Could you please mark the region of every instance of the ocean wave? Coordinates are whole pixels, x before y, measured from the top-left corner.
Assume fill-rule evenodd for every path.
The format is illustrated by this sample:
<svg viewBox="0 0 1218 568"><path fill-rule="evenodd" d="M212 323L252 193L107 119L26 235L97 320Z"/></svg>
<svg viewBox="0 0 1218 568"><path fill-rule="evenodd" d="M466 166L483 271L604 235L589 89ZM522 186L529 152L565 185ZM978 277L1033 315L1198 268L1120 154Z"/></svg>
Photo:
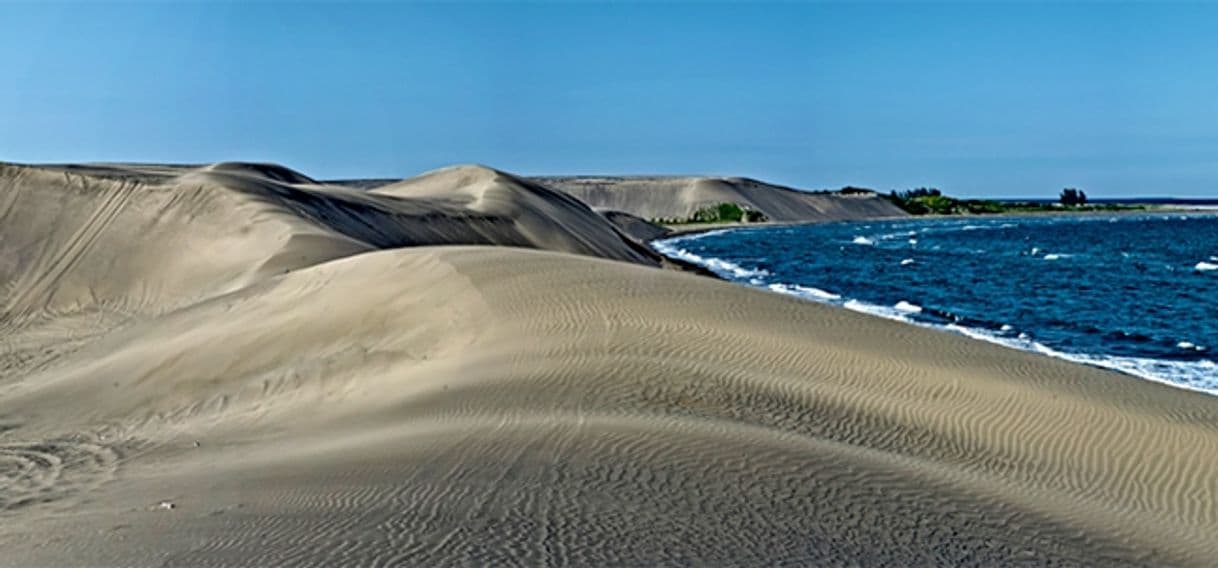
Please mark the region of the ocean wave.
<svg viewBox="0 0 1218 568"><path fill-rule="evenodd" d="M731 228L717 229L693 233L685 235L681 235L656 242L665 242L669 243L676 242L684 242L702 239L728 233L739 228Z"/></svg>
<svg viewBox="0 0 1218 568"><path fill-rule="evenodd" d="M676 239L665 241L656 241L651 244L661 254L705 267L720 276L731 279L754 279L750 283L756 285L762 283L758 278L769 275L769 272L763 269L745 267L729 261L713 257L704 257L672 244Z"/></svg>
<svg viewBox="0 0 1218 568"><path fill-rule="evenodd" d="M824 301L841 299L840 295L816 288L790 284L775 283L777 284L770 284L766 287L772 291L784 294L791 295L803 298Z"/></svg>
<svg viewBox="0 0 1218 568"><path fill-rule="evenodd" d="M921 306L902 300L896 303L893 307L897 310L904 313L919 313L924 310Z"/></svg>
<svg viewBox="0 0 1218 568"><path fill-rule="evenodd" d="M918 235L918 231L914 231L904 231L881 234L874 239L884 241L890 240L909 239L914 240L912 239Z"/></svg>

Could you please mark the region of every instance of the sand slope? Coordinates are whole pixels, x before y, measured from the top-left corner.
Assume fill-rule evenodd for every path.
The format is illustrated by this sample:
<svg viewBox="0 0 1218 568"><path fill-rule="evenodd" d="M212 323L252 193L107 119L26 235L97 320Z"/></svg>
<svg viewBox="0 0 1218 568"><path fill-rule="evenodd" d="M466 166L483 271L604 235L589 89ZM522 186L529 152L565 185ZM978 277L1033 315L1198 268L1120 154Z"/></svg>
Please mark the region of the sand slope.
<svg viewBox="0 0 1218 568"><path fill-rule="evenodd" d="M772 221L783 222L844 220L904 216L904 212L883 197L870 194L810 193L747 178L683 177L577 177L535 178L548 185L567 193L595 207L622 211L647 219L688 217L701 208L725 202L732 202L763 212Z"/></svg>
<svg viewBox="0 0 1218 568"><path fill-rule="evenodd" d="M390 220L328 204L408 202L454 215L508 216L560 234L581 207L482 169L447 170L358 198L293 182L288 189L263 174L230 173L193 217L144 197L162 216L125 216L141 207L63 209L39 223L17 221L51 205L17 208L31 187L50 193L64 174L18 167L0 196L1 227L32 227L84 219L42 235L58 250L85 250L66 268L30 238L4 254L24 257L5 273L5 292L0 347L8 356L0 380L0 562L17 565L364 565L993 564L1207 565L1217 552L1218 406L1211 397L701 277L566 252L485 246L418 246L388 250L331 227L343 213L388 233ZM171 231L158 221L178 214L195 228L228 212L235 232ZM154 240L203 251L210 238L239 244L173 260ZM54 197L95 192L115 179L70 180ZM577 244L600 234L598 229L571 227ZM215 277L174 278L180 270ZM125 284L117 273L144 270ZM270 182L274 195L249 192ZM105 309L123 324L106 327ZM196 170L175 177L217 175Z"/></svg>
<svg viewBox="0 0 1218 568"><path fill-rule="evenodd" d="M615 210L601 209L600 213L624 234L641 242L648 242L662 237L671 233L671 229L652 223L647 220L631 214Z"/></svg>
<svg viewBox="0 0 1218 568"><path fill-rule="evenodd" d="M621 233L596 212L564 195L489 169L473 166L452 168L423 176L419 183L405 182L394 191L374 192L324 185L285 167L268 164L223 163L196 167L141 165L94 165L41 168L0 164L0 332L6 332L8 348L0 353L0 371L18 363L48 359L84 340L139 316L157 314L242 287L265 277L332 259L374 250L433 244L483 244L544 248L659 266L672 264ZM438 181L442 190L429 195L407 195L406 188ZM46 335L61 327L63 336Z"/></svg>

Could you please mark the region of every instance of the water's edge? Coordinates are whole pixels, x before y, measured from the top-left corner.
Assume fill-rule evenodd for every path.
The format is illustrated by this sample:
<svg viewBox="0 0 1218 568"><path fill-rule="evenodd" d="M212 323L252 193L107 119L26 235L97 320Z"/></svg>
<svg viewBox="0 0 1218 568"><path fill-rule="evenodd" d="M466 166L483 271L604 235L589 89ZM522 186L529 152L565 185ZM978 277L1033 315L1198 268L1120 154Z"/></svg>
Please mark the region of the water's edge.
<svg viewBox="0 0 1218 568"><path fill-rule="evenodd" d="M1054 349L1021 334L1017 337L1004 336L988 329L971 327L954 323L941 324L915 320L909 317L922 311L922 307L908 302L900 302L892 306L877 305L850 298L846 292L838 294L812 287L780 282L767 282L762 279L770 274L764 270L738 264L725 259L698 255L682 247L682 243L721 234L789 227L795 227L822 223L792 223L786 224L768 223L762 226L736 226L704 229L675 235L669 234L651 241L647 244L662 255L703 267L730 282L814 302L937 331L950 333L1012 349L1028 352L1120 373L1129 376L1178 388L1218 396L1218 380L1203 384L1193 384L1165 378L1161 372L1163 366L1174 362L1148 358L1116 357L1085 353L1069 353ZM1218 379L1218 366L1211 361L1203 361L1206 371L1212 369L1214 378Z"/></svg>

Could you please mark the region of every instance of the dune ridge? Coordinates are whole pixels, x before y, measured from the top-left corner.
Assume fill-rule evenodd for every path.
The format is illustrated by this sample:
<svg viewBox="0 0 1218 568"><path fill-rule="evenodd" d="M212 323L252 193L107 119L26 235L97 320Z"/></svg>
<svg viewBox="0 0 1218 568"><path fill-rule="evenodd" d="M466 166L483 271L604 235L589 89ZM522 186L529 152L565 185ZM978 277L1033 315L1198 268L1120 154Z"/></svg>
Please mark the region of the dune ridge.
<svg viewBox="0 0 1218 568"><path fill-rule="evenodd" d="M0 290L4 291L6 320L41 310L56 312L90 305L135 309L136 286L145 304L174 307L171 297L186 302L240 287L265 276L371 250L434 244L481 244L531 247L590 255L659 266L660 256L631 242L594 211L566 196L488 168L465 166L432 173L372 193L322 184L280 165L223 163L200 167L83 167L55 170L0 164L0 232ZM443 191L426 195L409 189L436 182Z"/></svg>
<svg viewBox="0 0 1218 568"><path fill-rule="evenodd" d="M701 277L658 269L602 217L572 198L481 166L448 169L366 191L318 184L275 168L227 166L103 174L8 166L0 171L0 291L0 550L15 565L452 565L925 564L1207 565L1217 552L1218 408L1212 397Z"/></svg>
<svg viewBox="0 0 1218 568"><path fill-rule="evenodd" d="M748 178L734 177L662 176L551 176L534 178L595 207L620 211L646 219L670 218L687 218L701 208L730 202L764 213L771 222L834 221L907 216L905 212L885 198L873 193L807 192Z"/></svg>

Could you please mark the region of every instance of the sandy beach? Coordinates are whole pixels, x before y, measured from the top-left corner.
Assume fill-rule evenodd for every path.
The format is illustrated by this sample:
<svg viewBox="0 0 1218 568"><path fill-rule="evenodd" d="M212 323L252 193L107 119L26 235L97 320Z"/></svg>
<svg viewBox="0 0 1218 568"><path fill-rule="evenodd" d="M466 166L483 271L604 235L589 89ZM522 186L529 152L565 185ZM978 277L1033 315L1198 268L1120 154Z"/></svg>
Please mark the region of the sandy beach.
<svg viewBox="0 0 1218 568"><path fill-rule="evenodd" d="M650 233L639 221L737 192L784 221L892 215L891 203L821 195L807 202L749 180L679 185L668 196L629 184L604 184L578 191L479 166L461 166L365 188L321 182L279 165L228 163L196 166L105 165L0 167L0 565L1004 565L1205 566L1218 555L1218 400L1210 396L686 273L644 245Z"/></svg>

